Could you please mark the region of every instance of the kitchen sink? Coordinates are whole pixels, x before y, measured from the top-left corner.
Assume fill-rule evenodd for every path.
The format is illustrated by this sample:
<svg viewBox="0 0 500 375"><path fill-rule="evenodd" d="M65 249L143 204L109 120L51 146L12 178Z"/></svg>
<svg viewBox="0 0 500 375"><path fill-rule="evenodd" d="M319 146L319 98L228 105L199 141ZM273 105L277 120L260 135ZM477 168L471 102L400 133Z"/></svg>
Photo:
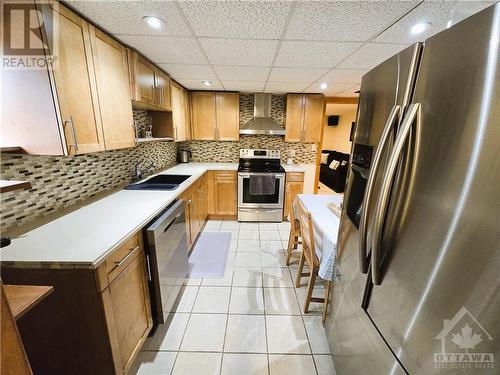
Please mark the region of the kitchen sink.
<svg viewBox="0 0 500 375"><path fill-rule="evenodd" d="M124 190L175 190L180 184L192 176L188 175L157 175L142 182L129 185Z"/></svg>

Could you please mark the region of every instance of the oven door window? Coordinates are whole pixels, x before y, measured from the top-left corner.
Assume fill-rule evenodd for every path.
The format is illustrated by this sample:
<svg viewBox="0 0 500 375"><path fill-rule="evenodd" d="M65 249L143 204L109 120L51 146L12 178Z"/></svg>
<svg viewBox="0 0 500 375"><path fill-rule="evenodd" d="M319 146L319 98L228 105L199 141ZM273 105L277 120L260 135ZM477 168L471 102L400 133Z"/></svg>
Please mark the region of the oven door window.
<svg viewBox="0 0 500 375"><path fill-rule="evenodd" d="M242 202L250 204L279 204L279 195L280 179L276 178L275 181L275 186L274 193L270 195L251 195L249 187L250 183L250 178L246 177L248 178L243 178L242 183L243 183L242 190L243 194L242 195Z"/></svg>

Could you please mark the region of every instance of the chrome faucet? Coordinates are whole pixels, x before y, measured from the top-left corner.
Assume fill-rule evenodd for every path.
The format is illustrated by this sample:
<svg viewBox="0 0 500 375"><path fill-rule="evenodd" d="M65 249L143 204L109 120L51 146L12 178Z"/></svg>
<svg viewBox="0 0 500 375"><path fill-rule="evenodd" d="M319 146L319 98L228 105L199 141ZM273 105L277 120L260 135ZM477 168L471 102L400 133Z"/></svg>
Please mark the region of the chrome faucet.
<svg viewBox="0 0 500 375"><path fill-rule="evenodd" d="M134 175L134 181L136 182L141 180L144 176L145 175L152 171L155 167L156 166L154 162L149 163L147 166L143 167L141 163L139 162L135 164Z"/></svg>

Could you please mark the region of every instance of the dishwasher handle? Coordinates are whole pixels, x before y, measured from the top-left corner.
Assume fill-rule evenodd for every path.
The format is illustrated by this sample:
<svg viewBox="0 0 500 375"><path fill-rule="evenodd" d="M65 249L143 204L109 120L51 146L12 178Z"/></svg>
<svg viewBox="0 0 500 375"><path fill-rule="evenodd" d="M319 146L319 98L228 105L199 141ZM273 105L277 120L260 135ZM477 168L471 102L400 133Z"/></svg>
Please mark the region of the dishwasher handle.
<svg viewBox="0 0 500 375"><path fill-rule="evenodd" d="M147 232L165 232L184 211L185 202L183 199L179 199L169 208L156 220L147 228Z"/></svg>

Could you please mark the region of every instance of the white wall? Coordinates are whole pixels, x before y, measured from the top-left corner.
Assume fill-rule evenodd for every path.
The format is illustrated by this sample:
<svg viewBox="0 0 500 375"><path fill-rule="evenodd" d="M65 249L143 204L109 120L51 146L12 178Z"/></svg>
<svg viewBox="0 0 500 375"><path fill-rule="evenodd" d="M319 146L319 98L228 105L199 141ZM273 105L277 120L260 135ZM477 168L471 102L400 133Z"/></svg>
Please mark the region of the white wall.
<svg viewBox="0 0 500 375"><path fill-rule="evenodd" d="M339 124L336 126L329 126L325 124L322 150L334 150L346 153L350 153L351 143L349 140L352 122L355 122L356 118L357 105L350 105L328 104L326 110L327 116L332 115L340 115Z"/></svg>

